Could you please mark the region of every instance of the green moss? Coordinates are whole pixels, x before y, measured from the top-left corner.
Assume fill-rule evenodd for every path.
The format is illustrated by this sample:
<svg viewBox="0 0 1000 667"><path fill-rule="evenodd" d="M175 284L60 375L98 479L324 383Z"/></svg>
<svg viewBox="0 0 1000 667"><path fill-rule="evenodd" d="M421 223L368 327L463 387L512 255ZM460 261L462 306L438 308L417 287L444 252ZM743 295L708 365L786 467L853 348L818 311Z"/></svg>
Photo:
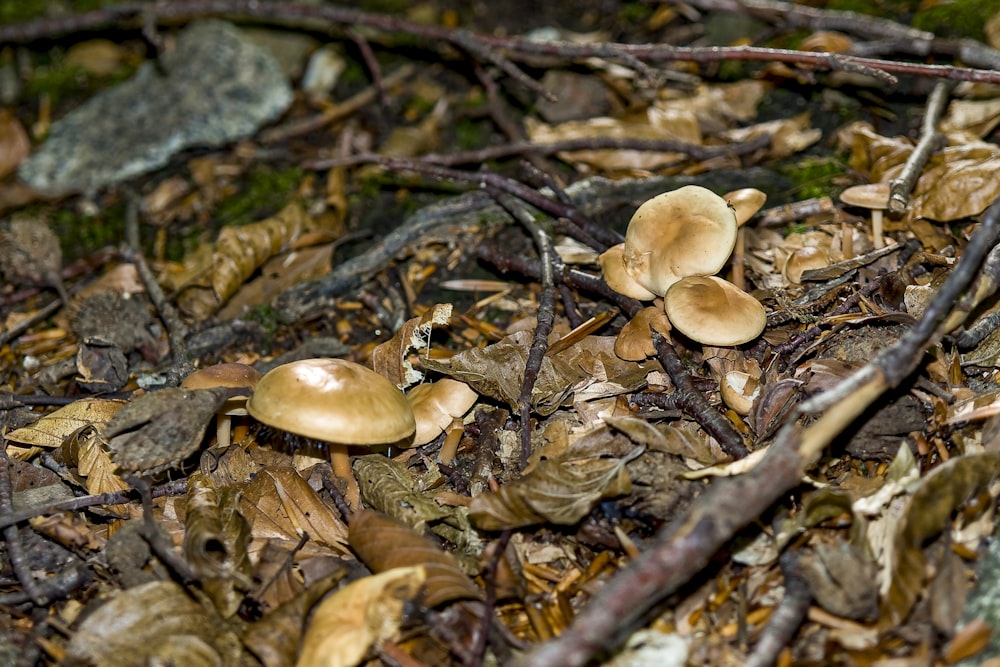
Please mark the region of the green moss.
<svg viewBox="0 0 1000 667"><path fill-rule="evenodd" d="M217 209L215 218L219 225L242 225L257 221L274 213L286 204L288 200L303 179L303 172L298 167L282 170L258 163L246 176L242 191L222 203Z"/></svg>
<svg viewBox="0 0 1000 667"><path fill-rule="evenodd" d="M980 0L954 0L915 12L912 24L916 28L929 31L940 37L950 37L955 38L968 37L982 41L986 41L983 26L997 10L997 4Z"/></svg>
<svg viewBox="0 0 1000 667"><path fill-rule="evenodd" d="M618 9L618 20L621 24L630 25L640 25L645 23L653 14L655 7L651 4L643 2L626 2Z"/></svg>
<svg viewBox="0 0 1000 667"><path fill-rule="evenodd" d="M841 189L836 181L849 169L843 162L835 158L821 158L809 157L776 166L778 171L794 183L794 197L799 198L807 198L827 196L835 197Z"/></svg>
<svg viewBox="0 0 1000 667"><path fill-rule="evenodd" d="M457 146L459 150L472 150L481 148L487 144L493 132L493 126L491 121L484 119L463 118L458 120L454 127Z"/></svg>
<svg viewBox="0 0 1000 667"><path fill-rule="evenodd" d="M69 262L89 255L101 248L120 244L125 237L124 207L119 204L101 210L100 215L92 216L82 215L68 208L59 209L52 214L51 224L59 239L64 252L64 262Z"/></svg>
<svg viewBox="0 0 1000 667"><path fill-rule="evenodd" d="M272 346L281 322L278 311L268 304L260 304L246 312L245 319L256 322L263 328L265 335L265 340L263 343L263 348L268 351Z"/></svg>

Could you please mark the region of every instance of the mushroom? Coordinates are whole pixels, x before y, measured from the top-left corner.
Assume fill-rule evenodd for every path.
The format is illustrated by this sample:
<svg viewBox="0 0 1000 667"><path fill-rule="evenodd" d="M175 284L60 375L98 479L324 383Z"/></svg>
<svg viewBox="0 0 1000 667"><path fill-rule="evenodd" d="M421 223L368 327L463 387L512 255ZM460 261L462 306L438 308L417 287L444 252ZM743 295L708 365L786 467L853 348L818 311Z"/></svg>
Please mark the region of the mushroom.
<svg viewBox="0 0 1000 667"><path fill-rule="evenodd" d="M743 188L728 193L722 196L722 197L734 211L738 227L741 227L761 209L766 201L766 193L755 188Z"/></svg>
<svg viewBox="0 0 1000 667"><path fill-rule="evenodd" d="M246 388L250 394L263 375L256 369L244 363L220 363L194 371L183 380L180 386L185 389L239 388ZM227 447L231 441L231 417L247 415L247 396L234 396L224 402L217 413L217 425L216 438L218 446Z"/></svg>
<svg viewBox="0 0 1000 667"><path fill-rule="evenodd" d="M823 268L829 265L830 261L826 252L820 248L813 246L804 246L795 250L786 261L783 270L783 275L789 282L797 284L801 283L802 275L807 271Z"/></svg>
<svg viewBox="0 0 1000 667"><path fill-rule="evenodd" d="M360 508L360 489L351 469L348 447L391 446L410 439L415 431L414 414L404 394L388 379L361 365L341 359L318 358L294 361L277 367L263 376L247 405L250 415L268 426L318 442L328 450L334 474L347 483L346 501L352 509Z"/></svg>
<svg viewBox="0 0 1000 667"><path fill-rule="evenodd" d="M736 243L737 229L736 215L723 198L703 187L690 185L656 196L642 204L633 215L626 232L623 254L626 271L640 285L656 295L664 295L671 285L686 276L715 274L722 268L732 253Z"/></svg>
<svg viewBox="0 0 1000 667"><path fill-rule="evenodd" d="M731 283L715 276L689 276L675 283L667 292L664 298L665 311L673 327L692 340L707 345L730 347L745 343L757 337L766 327L766 312L760 302Z"/></svg>
<svg viewBox="0 0 1000 667"><path fill-rule="evenodd" d="M670 322L662 307L650 306L641 310L628 322L621 328L614 344L614 350L617 356L627 361L642 361L655 355L656 351L652 340L651 329L655 330L667 338L671 329Z"/></svg>
<svg viewBox="0 0 1000 667"><path fill-rule="evenodd" d="M755 401L760 394L761 388L759 380L749 373L737 370L732 370L725 374L720 385L720 392L723 402L741 416L749 415Z"/></svg>
<svg viewBox="0 0 1000 667"><path fill-rule="evenodd" d="M624 244L620 243L610 248L599 256L599 261L605 282L615 291L625 296L639 300L651 300L657 296L635 281L626 270L624 260Z"/></svg>
<svg viewBox="0 0 1000 667"><path fill-rule="evenodd" d="M874 249L884 248L883 229L883 210L887 209L889 204L890 188L890 183L876 183L849 187L841 193L840 198L844 204L870 210Z"/></svg>
<svg viewBox="0 0 1000 667"><path fill-rule="evenodd" d="M411 446L420 446L431 442L444 431L448 431L448 436L439 454L439 461L448 464L454 459L463 429L462 418L478 399L478 394L464 382L448 378L444 378L432 383L424 383L409 390L406 397L412 409L416 426L415 434Z"/></svg>

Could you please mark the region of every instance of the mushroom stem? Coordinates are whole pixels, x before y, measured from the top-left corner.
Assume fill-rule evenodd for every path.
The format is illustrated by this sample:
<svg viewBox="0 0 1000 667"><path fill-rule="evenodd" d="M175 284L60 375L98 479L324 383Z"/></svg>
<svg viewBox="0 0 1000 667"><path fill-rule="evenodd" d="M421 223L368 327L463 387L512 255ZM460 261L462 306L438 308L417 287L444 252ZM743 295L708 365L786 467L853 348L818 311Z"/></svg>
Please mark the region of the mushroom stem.
<svg viewBox="0 0 1000 667"><path fill-rule="evenodd" d="M217 413L217 425L216 436L217 446L220 448L228 447L231 443L231 428L232 424L230 415L223 413Z"/></svg>
<svg viewBox="0 0 1000 667"><path fill-rule="evenodd" d="M360 487L353 474L347 446L342 444L329 443L329 454L334 476L346 482L345 500L350 508L354 511L361 509Z"/></svg>
<svg viewBox="0 0 1000 667"><path fill-rule="evenodd" d="M854 258L853 239L853 229L847 222L843 222L841 226L841 248L843 259L844 261Z"/></svg>
<svg viewBox="0 0 1000 667"><path fill-rule="evenodd" d="M446 429L446 436L438 457L439 462L446 465L451 464L455 457L464 432L464 424L462 418L455 418L452 422Z"/></svg>
<svg viewBox="0 0 1000 667"><path fill-rule="evenodd" d="M883 211L880 209L872 209L872 217L873 245L876 250L885 247L883 236Z"/></svg>

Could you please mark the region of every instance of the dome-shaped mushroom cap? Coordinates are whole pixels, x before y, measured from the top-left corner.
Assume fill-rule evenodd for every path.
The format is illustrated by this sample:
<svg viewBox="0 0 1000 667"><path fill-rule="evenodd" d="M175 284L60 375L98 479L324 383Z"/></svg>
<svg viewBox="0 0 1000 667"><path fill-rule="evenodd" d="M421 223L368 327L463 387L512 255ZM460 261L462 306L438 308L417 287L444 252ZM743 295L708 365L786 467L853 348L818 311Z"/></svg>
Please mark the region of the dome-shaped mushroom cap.
<svg viewBox="0 0 1000 667"><path fill-rule="evenodd" d="M464 382L448 378L444 378L432 383L425 383L412 388L407 394L407 398L412 408L417 428L411 446L419 446L429 443L447 428L455 418L462 417L473 405L478 398L478 394Z"/></svg>
<svg viewBox="0 0 1000 667"><path fill-rule="evenodd" d="M888 208L890 192L890 183L875 183L850 186L840 193L840 200L845 204L873 210L882 210Z"/></svg>
<svg viewBox="0 0 1000 667"><path fill-rule="evenodd" d="M625 268L635 281L656 295L663 295L670 286L685 276L714 274L722 268L734 250L737 233L736 215L722 197L703 187L691 185L656 196L642 204L633 215L626 232L624 254Z"/></svg>
<svg viewBox="0 0 1000 667"><path fill-rule="evenodd" d="M415 429L413 413L404 394L388 379L361 365L341 359L320 358L301 360L278 366L263 376L247 404L250 415L266 425L312 439L349 445L393 444L411 436Z"/></svg>
<svg viewBox="0 0 1000 667"><path fill-rule="evenodd" d="M695 341L708 345L727 347L743 344L757 337L766 327L766 311L756 299L729 282L714 276L691 276L678 281L668 291L664 299L665 311L674 328Z"/></svg>
<svg viewBox="0 0 1000 667"><path fill-rule="evenodd" d="M611 247L599 256L599 261L605 282L615 291L625 296L640 300L651 300L657 296L635 281L626 270L624 262L624 244L620 243Z"/></svg>
<svg viewBox="0 0 1000 667"><path fill-rule="evenodd" d="M263 375L253 367L242 363L222 363L213 365L194 371L183 380L180 386L186 389L207 389L221 387L255 387Z"/></svg>
<svg viewBox="0 0 1000 667"><path fill-rule="evenodd" d="M724 194L723 199L733 208L736 218L738 227L741 227L761 209L766 201L767 195L762 191L755 188L743 188Z"/></svg>

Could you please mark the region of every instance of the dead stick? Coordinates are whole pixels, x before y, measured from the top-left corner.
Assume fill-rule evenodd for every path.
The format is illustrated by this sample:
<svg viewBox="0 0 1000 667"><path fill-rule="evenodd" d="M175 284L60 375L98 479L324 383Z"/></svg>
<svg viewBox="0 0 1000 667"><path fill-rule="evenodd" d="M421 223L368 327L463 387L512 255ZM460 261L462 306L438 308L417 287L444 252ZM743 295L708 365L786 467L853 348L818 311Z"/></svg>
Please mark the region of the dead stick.
<svg viewBox="0 0 1000 667"><path fill-rule="evenodd" d="M651 547L611 579L586 606L562 635L535 648L515 663L517 667L583 667L596 653L613 650L642 622L650 610L708 565L713 555L739 531L800 482L802 475L835 437L888 389L897 385L918 366L927 347L939 341L944 334L942 323L953 305L974 278L984 258L1000 236L1000 198L984 214L963 255L926 310L922 319L874 360L827 393L809 399L798 406L792 418L781 429L758 467L741 476L716 480L686 514L662 530ZM822 415L805 428L798 420L807 415Z"/></svg>
<svg viewBox="0 0 1000 667"><path fill-rule="evenodd" d="M888 210L891 215L902 215L908 205L910 197L919 177L930 158L944 143L944 135L937 130L937 125L946 107L951 92L955 86L955 82L944 80L936 83L928 99L927 106L922 124L920 139L908 158L898 176L890 180L890 194Z"/></svg>

